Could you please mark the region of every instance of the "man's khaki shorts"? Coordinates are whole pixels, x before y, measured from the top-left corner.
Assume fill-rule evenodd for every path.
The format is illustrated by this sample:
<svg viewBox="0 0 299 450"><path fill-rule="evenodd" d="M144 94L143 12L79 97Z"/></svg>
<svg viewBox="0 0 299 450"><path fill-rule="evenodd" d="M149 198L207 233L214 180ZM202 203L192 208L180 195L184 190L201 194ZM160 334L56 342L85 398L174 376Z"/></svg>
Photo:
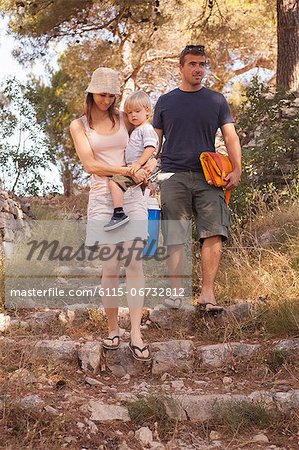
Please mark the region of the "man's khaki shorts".
<svg viewBox="0 0 299 450"><path fill-rule="evenodd" d="M162 231L165 245L185 244L191 234L191 222L192 216L194 217L199 238L202 241L206 238L214 236L221 236L223 240L227 240L230 222L230 211L226 204L224 194L222 188L218 188L210 185L205 180L203 172L177 172L166 180L161 183Z"/></svg>

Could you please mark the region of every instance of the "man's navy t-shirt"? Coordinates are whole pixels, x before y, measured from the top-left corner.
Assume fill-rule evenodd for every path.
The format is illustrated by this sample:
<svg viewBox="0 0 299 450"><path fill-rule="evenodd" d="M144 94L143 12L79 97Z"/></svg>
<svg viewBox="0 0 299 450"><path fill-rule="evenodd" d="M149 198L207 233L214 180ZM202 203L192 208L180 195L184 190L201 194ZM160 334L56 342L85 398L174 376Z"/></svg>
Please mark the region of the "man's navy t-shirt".
<svg viewBox="0 0 299 450"><path fill-rule="evenodd" d="M165 140L163 144L161 160L161 167L164 172L201 171L199 157L200 153L204 151L215 151L215 136L218 128L225 124L234 122L228 103L222 94L209 89L203 86L200 90L193 92L182 91L178 88L160 97L155 108L153 123L154 128L162 129Z"/></svg>

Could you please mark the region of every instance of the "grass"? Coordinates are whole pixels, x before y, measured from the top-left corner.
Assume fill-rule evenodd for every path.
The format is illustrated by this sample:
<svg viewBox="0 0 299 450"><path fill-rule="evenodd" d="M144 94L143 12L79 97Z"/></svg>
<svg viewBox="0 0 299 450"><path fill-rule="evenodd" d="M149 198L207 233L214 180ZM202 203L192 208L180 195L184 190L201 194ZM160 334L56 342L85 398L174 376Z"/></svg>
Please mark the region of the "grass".
<svg viewBox="0 0 299 450"><path fill-rule="evenodd" d="M88 193L82 193L79 195L74 195L67 198L61 195L58 195L54 197L35 198L29 199L31 206L32 211L35 216L40 220L50 220L66 218L70 214L74 214L78 213L82 215L82 216L86 216L88 197Z"/></svg>
<svg viewBox="0 0 299 450"><path fill-rule="evenodd" d="M299 331L299 300L288 300L284 298L277 302L270 302L266 308L263 308L262 319L262 325L266 333L272 336L294 336L298 335Z"/></svg>
<svg viewBox="0 0 299 450"><path fill-rule="evenodd" d="M262 333L277 336L281 335L285 336L298 334L299 329L299 206L298 201L291 205L280 207L270 211L262 204L254 217L249 215L245 225L235 223L229 240L223 249L223 254L219 272L216 282L216 296L221 303L231 304L249 300L254 304L256 311L256 326ZM199 295L201 288L201 276L199 260L196 256L200 250L198 244L195 244L193 263L193 291L195 298ZM247 325L251 331L253 325L250 319L242 324L243 330ZM268 241L265 243L262 238L266 233Z"/></svg>
<svg viewBox="0 0 299 450"><path fill-rule="evenodd" d="M167 413L165 405L161 397L151 396L143 397L133 402L129 402L127 405L129 413L131 419L136 425L141 426L148 426L152 429L155 425L156 422L158 426L158 432L161 438L163 439L172 434L175 429L175 425L176 421L170 418Z"/></svg>
<svg viewBox="0 0 299 450"><path fill-rule="evenodd" d="M220 434L232 438L231 443L235 442L234 448L240 448L237 443L241 438L243 443L246 435L252 436L253 432L261 432L270 436L272 435L275 440L276 445L286 446L286 441L292 448L292 443L296 445L296 438L293 440L297 433L298 415L297 411L282 412L275 409L269 409L261 402L254 403L249 401L244 400L242 401L232 401L216 407L212 418L207 425L213 430L216 426ZM252 438L249 437L248 444L252 443Z"/></svg>
<svg viewBox="0 0 299 450"><path fill-rule="evenodd" d="M274 349L269 351L265 358L265 361L270 370L274 373L278 372L286 365L292 364L293 360L291 356L291 352L284 350L283 350Z"/></svg>
<svg viewBox="0 0 299 450"><path fill-rule="evenodd" d="M299 234L298 230L299 216L298 202L284 207L278 206L269 212L263 203L259 204L254 216L249 214L246 224L235 224L231 238L224 248L222 261L216 285L216 293L219 301L228 304L249 300L254 304L255 310L253 315L240 323L228 322L223 326L210 320L195 319L191 328L195 329L196 336L203 339L220 340L243 338L257 333L261 336L292 336L299 333ZM40 199L32 199L32 209L39 219L61 217L68 213L76 212L80 214L86 214L87 194L83 194L66 199L62 196ZM193 266L193 294L196 299L200 291L201 276L200 269L199 248L195 243ZM91 329L103 328L103 318L97 317L95 312L90 317L92 325ZM3 256L0 255L0 292L4 298ZM261 237L267 232L274 237L272 243L265 247L261 246ZM182 322L177 324L175 337L185 337L185 326Z"/></svg>
<svg viewBox="0 0 299 450"><path fill-rule="evenodd" d="M263 428L267 428L273 421L276 417L276 413L272 411L271 412L261 403L255 403L245 400L240 401L234 401L228 402L222 405L218 405L215 409L212 423L219 425L226 431L233 434L244 432L256 427Z"/></svg>

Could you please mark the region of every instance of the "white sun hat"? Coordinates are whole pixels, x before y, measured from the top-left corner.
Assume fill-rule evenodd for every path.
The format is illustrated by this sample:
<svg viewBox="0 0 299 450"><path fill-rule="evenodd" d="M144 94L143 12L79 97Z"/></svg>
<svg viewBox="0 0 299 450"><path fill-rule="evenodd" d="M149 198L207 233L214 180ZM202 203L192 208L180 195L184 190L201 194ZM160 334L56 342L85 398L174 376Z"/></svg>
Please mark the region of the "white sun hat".
<svg viewBox="0 0 299 450"><path fill-rule="evenodd" d="M105 67L99 67L94 71L92 75L91 80L85 92L92 93L104 93L117 95L121 95L120 89L119 72L115 70Z"/></svg>

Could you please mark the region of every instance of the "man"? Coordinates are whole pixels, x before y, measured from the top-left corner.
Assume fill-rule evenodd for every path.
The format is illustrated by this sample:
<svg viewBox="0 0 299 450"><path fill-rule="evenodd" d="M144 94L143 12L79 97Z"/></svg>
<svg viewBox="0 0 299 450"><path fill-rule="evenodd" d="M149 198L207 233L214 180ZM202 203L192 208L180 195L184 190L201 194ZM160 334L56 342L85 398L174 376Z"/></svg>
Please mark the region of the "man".
<svg viewBox="0 0 299 450"><path fill-rule="evenodd" d="M160 97L155 108L153 124L161 143L164 136L161 158L161 171L174 174L161 183L162 227L165 243L168 249L168 269L172 284L173 291L177 293L182 286L184 247L186 236L186 227L181 223L186 219L190 220L194 216L201 244L202 288L198 303L204 311L215 313L222 311L222 307L215 304L214 284L220 261L223 240L227 239L229 224L229 211L225 202L223 190L207 184L202 171L199 158L201 151L215 151L215 134L220 127L227 150L234 169L227 177L228 189L235 189L240 182L241 170L241 152L240 143L234 127L234 121L227 103L223 95L201 85L206 72L206 58L203 46L188 45L180 55L181 84L178 88ZM165 300L168 306L176 308L181 307L181 298L176 298L176 294ZM173 223L179 224L174 234Z"/></svg>

